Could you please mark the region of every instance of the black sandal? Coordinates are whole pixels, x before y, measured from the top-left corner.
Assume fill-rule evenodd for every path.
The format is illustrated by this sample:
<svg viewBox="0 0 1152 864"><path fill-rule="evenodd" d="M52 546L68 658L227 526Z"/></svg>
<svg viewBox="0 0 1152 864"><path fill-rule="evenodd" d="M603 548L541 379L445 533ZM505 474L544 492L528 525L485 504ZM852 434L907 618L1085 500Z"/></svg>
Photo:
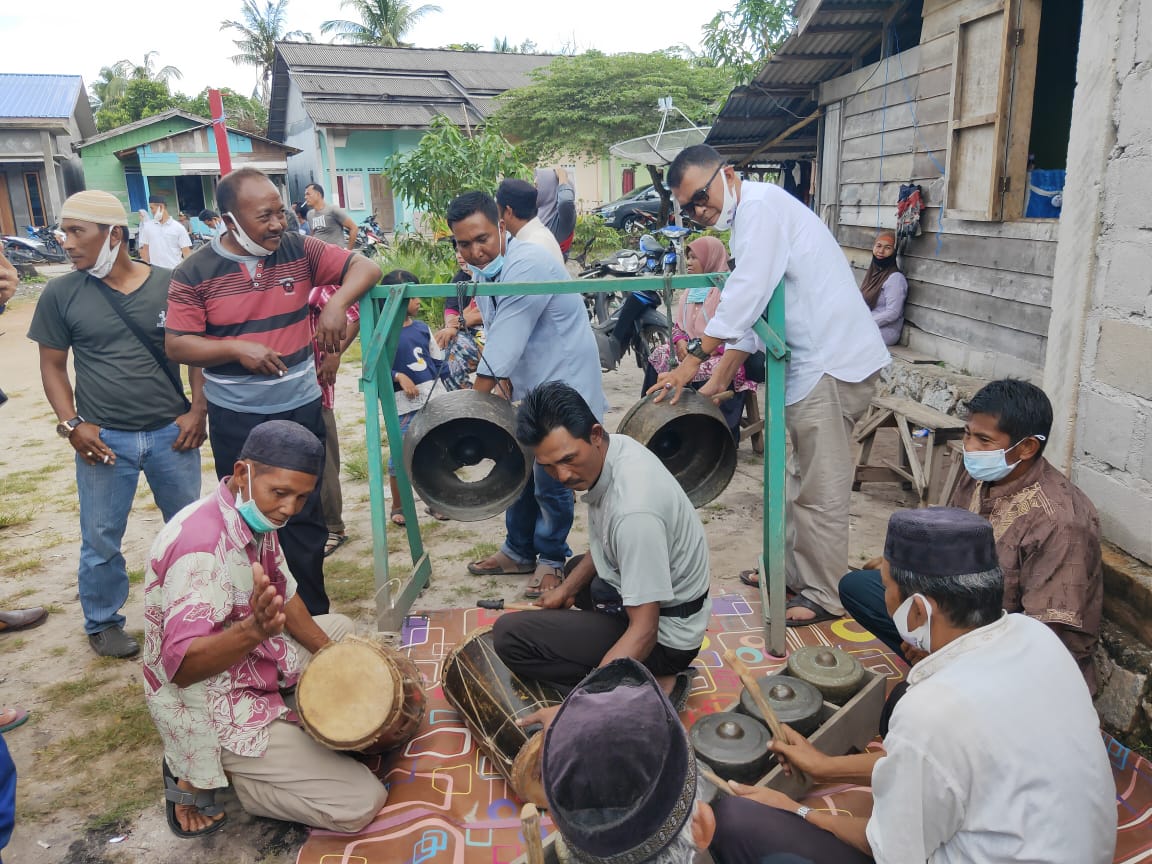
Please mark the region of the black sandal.
<svg viewBox="0 0 1152 864"><path fill-rule="evenodd" d="M188 839L205 836L219 830L228 820L227 814L221 819L214 821L206 828L193 832L186 831L181 827L175 811L176 805L192 806L205 816L212 817L224 812L223 807L215 803L215 790L205 790L189 792L178 787L178 781L167 766L166 760L162 761L165 790L165 809L167 821L171 831L178 837Z"/></svg>
<svg viewBox="0 0 1152 864"><path fill-rule="evenodd" d="M807 609L815 613L813 618L802 620L785 618L786 627L795 627L808 626L831 621L839 620L843 615L831 613L818 604L801 595L797 595L786 602L785 611L797 607Z"/></svg>

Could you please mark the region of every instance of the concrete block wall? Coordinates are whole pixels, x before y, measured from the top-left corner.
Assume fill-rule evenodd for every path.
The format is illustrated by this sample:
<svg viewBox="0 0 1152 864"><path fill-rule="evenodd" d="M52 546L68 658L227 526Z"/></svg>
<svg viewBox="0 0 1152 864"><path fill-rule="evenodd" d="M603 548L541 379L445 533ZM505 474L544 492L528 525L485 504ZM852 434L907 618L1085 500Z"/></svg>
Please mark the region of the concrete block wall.
<svg viewBox="0 0 1152 864"><path fill-rule="evenodd" d="M1105 536L1134 557L1152 564L1152 207L1152 86L1152 0L1126 0L1120 5L1115 52L1115 98L1111 117L1115 132L1099 184L1101 194L1099 231L1095 246L1096 260L1086 316L1071 477L1090 496L1099 511ZM1070 151L1069 165L1076 164Z"/></svg>

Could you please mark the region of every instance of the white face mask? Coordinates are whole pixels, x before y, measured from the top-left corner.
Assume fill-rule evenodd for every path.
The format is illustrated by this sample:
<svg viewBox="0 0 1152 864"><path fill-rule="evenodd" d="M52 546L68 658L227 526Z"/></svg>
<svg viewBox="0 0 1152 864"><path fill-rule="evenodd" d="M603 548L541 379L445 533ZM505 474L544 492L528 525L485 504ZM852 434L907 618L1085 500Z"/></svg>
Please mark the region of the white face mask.
<svg viewBox="0 0 1152 864"><path fill-rule="evenodd" d="M117 257L120 245L119 243L114 247L110 246L111 236L111 229L109 229L103 245L95 263L92 267L88 268L86 272L98 279L103 279L110 272L114 265Z"/></svg>
<svg viewBox="0 0 1152 864"><path fill-rule="evenodd" d="M711 227L719 231L728 230L731 226L737 206L738 202L735 192L729 186L727 182L727 178L722 178L725 180L723 202L720 212L716 221Z"/></svg>
<svg viewBox="0 0 1152 864"><path fill-rule="evenodd" d="M895 611L892 616L895 625L902 639L914 648L926 652L931 652L931 625L932 609L927 599L921 594L917 593L908 597ZM925 622L914 630L910 630L908 622L909 614L913 604L918 597L924 609L926 617Z"/></svg>
<svg viewBox="0 0 1152 864"><path fill-rule="evenodd" d="M230 232L239 245L252 256L259 257L265 257L269 256L273 253L253 241L241 227L233 214L230 212L226 213L232 221Z"/></svg>

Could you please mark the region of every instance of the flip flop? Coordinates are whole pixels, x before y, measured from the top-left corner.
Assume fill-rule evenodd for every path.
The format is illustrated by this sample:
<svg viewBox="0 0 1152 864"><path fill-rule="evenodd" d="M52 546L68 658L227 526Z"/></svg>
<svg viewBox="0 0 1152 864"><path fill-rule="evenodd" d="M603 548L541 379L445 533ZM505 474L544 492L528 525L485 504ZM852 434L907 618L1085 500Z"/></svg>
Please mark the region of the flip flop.
<svg viewBox="0 0 1152 864"><path fill-rule="evenodd" d="M739 581L746 586L757 588L759 587L759 572L758 567L740 571L738 575Z"/></svg>
<svg viewBox="0 0 1152 864"><path fill-rule="evenodd" d="M481 561L470 562L467 566L468 572L475 576L527 575L534 573L536 568L534 564L527 564L517 565L512 569L508 569L499 566L486 568L480 567Z"/></svg>
<svg viewBox="0 0 1152 864"><path fill-rule="evenodd" d="M0 717L11 715L12 719L0 726L0 733L5 733L22 725L28 720L29 715L27 710L17 707L11 707L0 711Z"/></svg>
<svg viewBox="0 0 1152 864"><path fill-rule="evenodd" d="M324 552L324 558L328 557L349 540L347 534L341 534L333 532L329 532Z"/></svg>
<svg viewBox="0 0 1152 864"><path fill-rule="evenodd" d="M552 566L541 572L539 567L533 570L534 576L525 589L522 596L526 599L533 600L539 599L544 592L562 584L565 578L564 568ZM555 585L546 588L542 587L544 579L550 577L556 580Z"/></svg>
<svg viewBox="0 0 1152 864"><path fill-rule="evenodd" d="M203 815L211 817L223 812L223 808L215 803L215 790L204 790L196 792L189 792L179 788L178 782L166 764L166 760L162 760L165 791L165 806L166 818L171 831L178 837L186 839L205 836L218 830L229 821L227 814L200 831L190 832L183 829L176 816L175 808L177 804L196 807Z"/></svg>
<svg viewBox="0 0 1152 864"><path fill-rule="evenodd" d="M801 595L797 595L786 603L785 610L800 607L815 612L814 618L803 620L785 619L786 627L794 627L807 626L829 621L838 620L845 616L831 613L818 604Z"/></svg>
<svg viewBox="0 0 1152 864"><path fill-rule="evenodd" d="M394 524L402 527L406 526L406 520L404 515L402 509L393 509L390 513L390 521Z"/></svg>
<svg viewBox="0 0 1152 864"><path fill-rule="evenodd" d="M439 521L450 521L450 517L442 513L435 511L429 506L425 508L426 514Z"/></svg>

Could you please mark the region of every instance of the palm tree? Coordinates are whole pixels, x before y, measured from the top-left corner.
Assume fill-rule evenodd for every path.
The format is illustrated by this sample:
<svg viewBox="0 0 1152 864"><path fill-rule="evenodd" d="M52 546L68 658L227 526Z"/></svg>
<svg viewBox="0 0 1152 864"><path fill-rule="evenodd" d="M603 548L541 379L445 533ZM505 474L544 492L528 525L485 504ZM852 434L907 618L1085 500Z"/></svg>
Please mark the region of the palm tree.
<svg viewBox="0 0 1152 864"><path fill-rule="evenodd" d="M115 72L125 79L134 80L149 80L167 84L170 79L182 79L182 74L179 69L171 65L167 65L159 69L154 69L153 58L160 52L153 50L146 53L141 64L137 64L128 59L120 60L112 67Z"/></svg>
<svg viewBox="0 0 1152 864"><path fill-rule="evenodd" d="M94 109L123 97L128 80L117 70L118 63L111 66L105 66L100 69L99 76L90 86L90 90L94 103Z"/></svg>
<svg viewBox="0 0 1152 864"><path fill-rule="evenodd" d="M442 11L439 6L428 4L413 8L404 0L341 0L341 8L352 8L360 17L361 21L339 20L329 20L321 23L321 34L336 33L335 39L354 44L390 47L411 47L401 40L422 17L429 13Z"/></svg>
<svg viewBox="0 0 1152 864"><path fill-rule="evenodd" d="M255 66L259 72L261 101L268 104L270 80L275 60L275 42L284 40L299 39L312 42L312 35L298 30L284 32L287 0L267 0L263 12L254 0L243 0L242 13L243 21L225 20L221 22L221 30L234 30L242 37L233 41L240 52L230 58L235 64Z"/></svg>

